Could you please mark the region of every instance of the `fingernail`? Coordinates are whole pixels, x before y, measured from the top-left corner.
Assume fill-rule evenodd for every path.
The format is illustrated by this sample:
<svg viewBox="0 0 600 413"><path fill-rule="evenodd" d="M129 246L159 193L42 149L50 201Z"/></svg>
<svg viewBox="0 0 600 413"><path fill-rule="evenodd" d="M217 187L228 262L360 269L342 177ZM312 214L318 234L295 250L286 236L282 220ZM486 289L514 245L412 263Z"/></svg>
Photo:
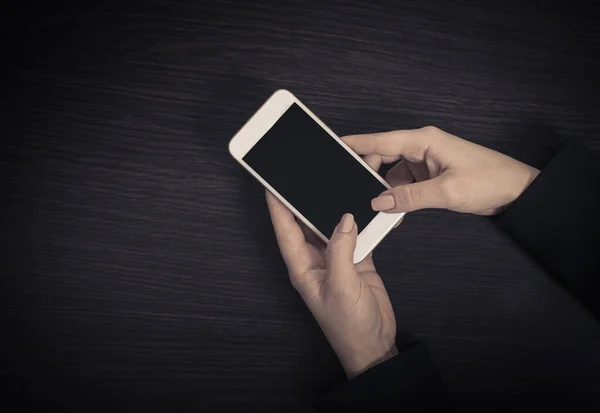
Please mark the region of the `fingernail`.
<svg viewBox="0 0 600 413"><path fill-rule="evenodd" d="M339 232L344 233L349 233L352 231L354 224L354 219L352 214L351 214L346 213L342 218L339 227Z"/></svg>
<svg viewBox="0 0 600 413"><path fill-rule="evenodd" d="M384 195L373 199L371 202L372 209L376 211L383 211L388 210L394 207L395 205L394 197L391 195Z"/></svg>

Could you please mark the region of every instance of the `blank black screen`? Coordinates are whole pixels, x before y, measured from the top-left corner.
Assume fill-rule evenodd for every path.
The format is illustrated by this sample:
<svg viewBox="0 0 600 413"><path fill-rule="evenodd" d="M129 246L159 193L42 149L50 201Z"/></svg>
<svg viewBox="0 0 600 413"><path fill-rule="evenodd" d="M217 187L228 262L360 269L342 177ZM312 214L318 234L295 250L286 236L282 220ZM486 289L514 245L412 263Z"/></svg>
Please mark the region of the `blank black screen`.
<svg viewBox="0 0 600 413"><path fill-rule="evenodd" d="M297 104L293 104L274 125L242 159L261 176L328 238L344 213L353 213L360 232L377 215L371 208L370 201L387 188L380 182L305 112Z"/></svg>

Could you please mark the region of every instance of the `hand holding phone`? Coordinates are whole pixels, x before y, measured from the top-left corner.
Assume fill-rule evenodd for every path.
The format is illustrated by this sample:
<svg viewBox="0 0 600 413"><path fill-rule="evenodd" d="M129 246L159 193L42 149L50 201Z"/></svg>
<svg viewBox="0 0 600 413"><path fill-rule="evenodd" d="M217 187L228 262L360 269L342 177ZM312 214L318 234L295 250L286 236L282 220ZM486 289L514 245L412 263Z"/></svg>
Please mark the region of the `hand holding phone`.
<svg viewBox="0 0 600 413"><path fill-rule="evenodd" d="M377 273L371 255L355 266L352 261L353 253L357 240L357 226L351 214L345 214L333 231L326 247L322 242L310 243L291 212L273 195L266 190L267 203L280 250L289 271L289 276L292 284L301 296L320 326L343 366L348 378L352 378L373 366L396 355L398 351L395 345L396 325L393 309L388 295L381 279Z"/></svg>
<svg viewBox="0 0 600 413"><path fill-rule="evenodd" d="M229 148L231 155L260 182L300 220L326 243L343 214L352 213L357 225L358 235L353 257L354 263L358 263L366 257L393 227L400 222L404 213L378 213L371 208L371 200L391 187L371 168L289 91L279 90L271 96L230 141Z"/></svg>
<svg viewBox="0 0 600 413"><path fill-rule="evenodd" d="M427 208L442 208L460 212L482 215L493 215L498 213L520 196L539 174L539 170L501 153L465 140L430 126L412 130L401 130L383 133L347 136L343 138L344 142L358 153L370 157L381 157L383 162L392 162L404 159L389 170L386 176L387 182L394 187L382 194L371 203L375 210L390 212L407 212Z"/></svg>

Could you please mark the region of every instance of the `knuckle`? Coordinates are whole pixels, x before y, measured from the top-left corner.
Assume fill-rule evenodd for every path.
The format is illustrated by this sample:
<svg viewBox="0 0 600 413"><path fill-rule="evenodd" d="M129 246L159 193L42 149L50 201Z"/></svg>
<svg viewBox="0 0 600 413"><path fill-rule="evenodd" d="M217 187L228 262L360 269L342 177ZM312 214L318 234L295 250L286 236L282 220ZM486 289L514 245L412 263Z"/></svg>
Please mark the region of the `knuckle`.
<svg viewBox="0 0 600 413"><path fill-rule="evenodd" d="M374 134L372 140L370 140L371 148L370 148L372 153L378 153L382 151L384 146L383 137L382 139L383 134Z"/></svg>
<svg viewBox="0 0 600 413"><path fill-rule="evenodd" d="M422 128L423 131L432 136L436 136L440 135L444 133L442 130L437 127L433 126L429 125L431 126L426 126Z"/></svg>
<svg viewBox="0 0 600 413"><path fill-rule="evenodd" d="M413 207L418 204L420 196L418 188L417 188L412 185L407 185L398 188L395 192L396 202L397 204L406 206Z"/></svg>
<svg viewBox="0 0 600 413"><path fill-rule="evenodd" d="M336 233L330 240L327 246L327 253L329 257L334 257L338 256L343 248L342 242L344 244L345 239L349 237L349 234L341 233Z"/></svg>
<svg viewBox="0 0 600 413"><path fill-rule="evenodd" d="M428 145L435 144L442 142L452 135L437 127L433 126L427 126L422 128Z"/></svg>
<svg viewBox="0 0 600 413"><path fill-rule="evenodd" d="M332 236L331 238L328 244L327 243L326 253L329 259L336 256L337 254L338 249L336 240ZM338 235L340 234L336 234L336 236Z"/></svg>

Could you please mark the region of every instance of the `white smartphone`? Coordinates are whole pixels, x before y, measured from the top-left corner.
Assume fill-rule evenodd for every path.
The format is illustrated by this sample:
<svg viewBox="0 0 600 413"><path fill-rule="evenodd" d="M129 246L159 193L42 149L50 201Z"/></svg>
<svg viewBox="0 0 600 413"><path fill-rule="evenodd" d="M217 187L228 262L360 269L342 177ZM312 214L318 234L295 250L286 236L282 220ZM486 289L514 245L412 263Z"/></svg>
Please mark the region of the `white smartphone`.
<svg viewBox="0 0 600 413"><path fill-rule="evenodd" d="M296 217L326 242L344 213L353 213L359 232L353 259L354 263L361 262L403 217L403 213L389 214L372 211L371 200L390 187L387 183L356 154L331 130L290 92L286 90L278 90L267 100L236 134L229 143L229 150L232 156L262 184L293 212Z"/></svg>

